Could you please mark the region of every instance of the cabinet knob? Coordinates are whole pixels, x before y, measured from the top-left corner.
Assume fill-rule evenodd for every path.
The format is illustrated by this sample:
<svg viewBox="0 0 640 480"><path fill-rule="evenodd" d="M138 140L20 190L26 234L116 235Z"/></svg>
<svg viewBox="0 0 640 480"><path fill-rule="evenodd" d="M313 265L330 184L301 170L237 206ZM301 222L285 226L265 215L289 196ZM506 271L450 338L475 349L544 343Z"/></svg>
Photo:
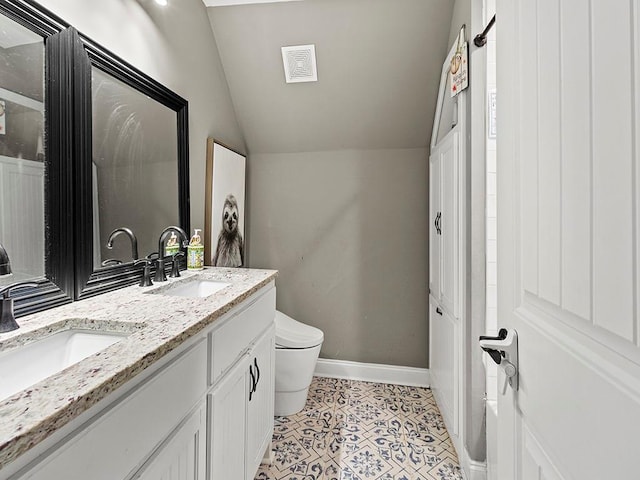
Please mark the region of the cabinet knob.
<svg viewBox="0 0 640 480"><path fill-rule="evenodd" d="M441 307L437 307L436 309L436 313L440 315L443 315L443 313L441 309L439 308Z"/></svg>

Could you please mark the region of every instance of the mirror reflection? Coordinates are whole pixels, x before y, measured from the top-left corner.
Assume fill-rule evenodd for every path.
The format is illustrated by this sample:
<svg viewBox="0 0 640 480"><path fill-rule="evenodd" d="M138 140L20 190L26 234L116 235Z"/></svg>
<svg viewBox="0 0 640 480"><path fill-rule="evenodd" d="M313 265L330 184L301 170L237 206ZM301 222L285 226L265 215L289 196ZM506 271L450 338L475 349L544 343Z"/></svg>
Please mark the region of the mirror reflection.
<svg viewBox="0 0 640 480"><path fill-rule="evenodd" d="M141 258L157 251L158 235L168 225L179 224L178 177L178 137L176 112L93 66L92 70L93 148L93 258L94 270L131 262L137 255Z"/></svg>
<svg viewBox="0 0 640 480"><path fill-rule="evenodd" d="M43 279L45 272L44 178L45 172L44 131L44 41L42 37L0 14L0 287L21 281Z"/></svg>

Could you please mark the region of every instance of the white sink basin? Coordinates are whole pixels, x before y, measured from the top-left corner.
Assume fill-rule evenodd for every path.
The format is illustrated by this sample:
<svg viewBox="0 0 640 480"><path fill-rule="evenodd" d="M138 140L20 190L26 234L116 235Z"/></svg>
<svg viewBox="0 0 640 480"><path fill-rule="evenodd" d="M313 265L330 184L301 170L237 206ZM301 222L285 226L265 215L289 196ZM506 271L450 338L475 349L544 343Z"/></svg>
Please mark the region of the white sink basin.
<svg viewBox="0 0 640 480"><path fill-rule="evenodd" d="M24 345L5 352L0 352L0 400L8 397L96 353L124 338L127 334L73 329L52 334L42 339Z"/></svg>
<svg viewBox="0 0 640 480"><path fill-rule="evenodd" d="M207 297L231 285L230 283L205 280L197 280L174 286L169 289L158 292L165 295L198 298L202 298Z"/></svg>

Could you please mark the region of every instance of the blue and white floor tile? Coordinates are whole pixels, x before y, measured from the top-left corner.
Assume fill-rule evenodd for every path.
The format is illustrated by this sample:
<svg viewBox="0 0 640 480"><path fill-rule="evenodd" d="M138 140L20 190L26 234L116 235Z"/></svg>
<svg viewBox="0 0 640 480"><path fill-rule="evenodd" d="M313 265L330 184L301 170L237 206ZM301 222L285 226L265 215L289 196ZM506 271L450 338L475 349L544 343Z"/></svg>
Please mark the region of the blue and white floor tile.
<svg viewBox="0 0 640 480"><path fill-rule="evenodd" d="M456 454L430 389L395 385L314 377L304 411L296 415L276 418L273 440L274 460L272 465L262 465L255 480L461 480L462 476Z"/></svg>

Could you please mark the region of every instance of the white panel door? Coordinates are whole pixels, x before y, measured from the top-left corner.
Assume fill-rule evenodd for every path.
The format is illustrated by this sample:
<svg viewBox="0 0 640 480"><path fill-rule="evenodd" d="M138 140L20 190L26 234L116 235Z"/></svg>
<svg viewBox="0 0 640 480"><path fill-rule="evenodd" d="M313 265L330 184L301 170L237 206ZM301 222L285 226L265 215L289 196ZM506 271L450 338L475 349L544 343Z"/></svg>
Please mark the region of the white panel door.
<svg viewBox="0 0 640 480"><path fill-rule="evenodd" d="M430 190L430 240L429 244L430 252L429 264L430 268L429 291L430 295L438 301L440 301L441 283L440 271L441 267L441 231L439 226L441 213L441 202L440 189L441 179L440 170L441 166L440 157L437 147L434 147L430 158L430 170L429 174Z"/></svg>
<svg viewBox="0 0 640 480"><path fill-rule="evenodd" d="M429 360L432 389L448 430L457 448L460 446L457 442L459 434L459 399L460 393L459 334L460 328L459 321L451 316L432 300L430 304L430 310L429 335L432 340L430 344Z"/></svg>
<svg viewBox="0 0 640 480"><path fill-rule="evenodd" d="M132 478L142 480L204 480L206 472L206 411L204 400L197 409L175 433L166 444L160 450L147 467L140 473Z"/></svg>
<svg viewBox="0 0 640 480"><path fill-rule="evenodd" d="M640 358L639 283L640 169L637 161L640 130L640 1L636 0L498 0L497 79L500 93L498 151L498 320L501 327L517 329L519 339L520 389L498 396L498 478L502 480L564 479L583 480L638 478L638 455L640 451Z"/></svg>
<svg viewBox="0 0 640 480"><path fill-rule="evenodd" d="M228 480L235 479L240 480L245 478L245 434L246 428L247 390L249 357L245 354L234 366L207 397L209 409L208 421L209 449L210 455L208 480Z"/></svg>
<svg viewBox="0 0 640 480"><path fill-rule="evenodd" d="M441 305L445 310L455 317L460 317L459 304L459 223L459 204L458 175L460 156L460 127L456 126L437 145L433 146L430 161L430 210L431 214L430 233L430 293Z"/></svg>
<svg viewBox="0 0 640 480"><path fill-rule="evenodd" d="M247 430L246 480L252 480L263 458L267 448L270 447L274 426L274 410L275 388L274 376L275 362L275 323L261 336L250 351L248 406L247 404Z"/></svg>
<svg viewBox="0 0 640 480"><path fill-rule="evenodd" d="M23 275L27 277L44 277L44 252L45 248L44 215L44 163L35 161L0 156L0 204L4 207L0 212L0 241L8 252L14 273Z"/></svg>
<svg viewBox="0 0 640 480"><path fill-rule="evenodd" d="M458 236L459 230L458 193L458 172L460 149L460 126L458 125L448 133L446 137L437 144L437 153L439 157L441 182L440 181L441 211L439 226L441 242L440 251L441 258L440 269L441 280L440 285L440 303L443 308L454 317L460 318L458 295L459 289L459 241Z"/></svg>

